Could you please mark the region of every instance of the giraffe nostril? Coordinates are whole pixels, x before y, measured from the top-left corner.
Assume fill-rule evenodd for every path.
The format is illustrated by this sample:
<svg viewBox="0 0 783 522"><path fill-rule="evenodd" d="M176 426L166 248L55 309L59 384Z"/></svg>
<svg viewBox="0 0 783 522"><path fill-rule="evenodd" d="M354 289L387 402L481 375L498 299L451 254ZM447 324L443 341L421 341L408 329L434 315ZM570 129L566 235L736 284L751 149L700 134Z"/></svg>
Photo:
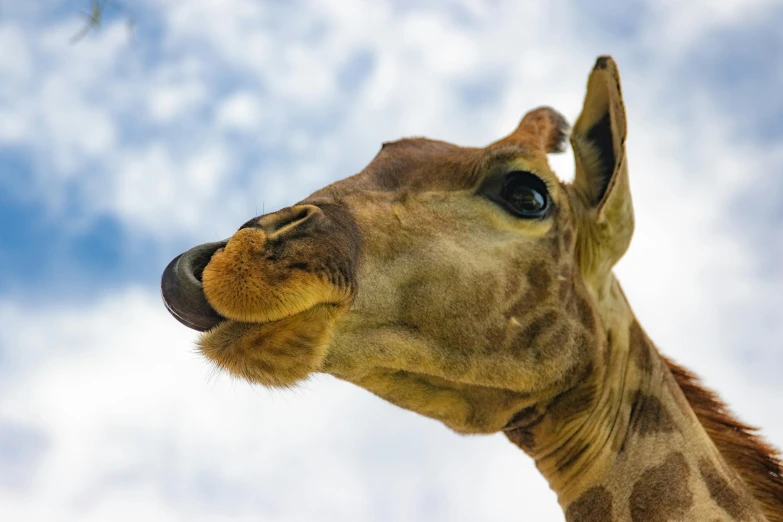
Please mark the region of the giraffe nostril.
<svg viewBox="0 0 783 522"><path fill-rule="evenodd" d="M255 228L262 230L268 237L301 225L315 215L322 213L321 209L313 205L297 205L297 206L285 208L273 213L251 219L238 229Z"/></svg>
<svg viewBox="0 0 783 522"><path fill-rule="evenodd" d="M262 228L260 224L260 217L256 217L249 220L241 226L239 227L238 231L241 230L248 228Z"/></svg>

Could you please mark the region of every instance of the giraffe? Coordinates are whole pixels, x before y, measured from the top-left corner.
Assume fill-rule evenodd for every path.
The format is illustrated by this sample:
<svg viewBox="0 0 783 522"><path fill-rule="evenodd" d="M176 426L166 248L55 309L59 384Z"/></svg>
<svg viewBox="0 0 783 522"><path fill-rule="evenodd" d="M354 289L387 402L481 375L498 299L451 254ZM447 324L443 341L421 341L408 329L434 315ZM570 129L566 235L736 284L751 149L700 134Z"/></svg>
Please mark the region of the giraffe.
<svg viewBox="0 0 783 522"><path fill-rule="evenodd" d="M612 270L629 246L634 226L626 154L626 118L617 66L610 56L599 57L589 77L583 108L569 135L577 166L573 183L560 182L548 165L547 154L562 151L570 130L563 116L545 106L527 113L513 133L483 148L468 148L418 137L385 143L370 164L358 174L325 187L291 207L251 219L227 240L199 246L175 258L163 272L162 291L166 307L183 324L203 332L197 344L204 356L229 373L269 387L288 387L320 371L360 386L394 404L440 421L462 435L501 433L531 457L557 496L567 521L783 521L783 475L778 454L750 428L736 420L716 395L703 387L696 376L660 354L638 322Z"/></svg>

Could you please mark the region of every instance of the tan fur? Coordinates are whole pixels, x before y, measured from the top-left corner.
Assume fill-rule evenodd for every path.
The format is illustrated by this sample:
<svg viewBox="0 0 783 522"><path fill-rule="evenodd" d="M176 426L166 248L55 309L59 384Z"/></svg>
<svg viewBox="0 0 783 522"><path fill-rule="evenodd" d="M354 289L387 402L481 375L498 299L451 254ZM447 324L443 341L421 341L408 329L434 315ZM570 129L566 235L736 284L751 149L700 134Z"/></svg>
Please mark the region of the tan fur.
<svg viewBox="0 0 783 522"><path fill-rule="evenodd" d="M732 419L715 396L699 387L692 375L663 359L634 316L611 269L629 247L634 226L625 144L627 130L619 76L612 58L600 57L590 75L583 109L570 136L577 166L574 184L562 183L550 169L545 154L560 150L568 131L564 118L548 107L529 112L512 134L484 148L467 148L421 138L388 142L361 173L323 188L295 206L248 221L203 268L203 290L211 306L226 319L199 339L203 354L233 374L268 386L288 386L319 370L354 383L397 405L440 421L459 433L502 433L531 456L558 496L568 520L760 520L778 521L783 498L779 462L774 452L745 426ZM548 193L549 211L540 217L524 217L510 207L504 191L520 179L520 171Z"/></svg>
<svg viewBox="0 0 783 522"><path fill-rule="evenodd" d="M340 303L349 297L349 288L333 285L324 274L316 271L293 268L290 263L270 262L267 243L282 238L288 233L304 228L306 222L320 218L323 213L319 208L311 205L302 205L294 209L288 209L271 216L262 217L250 226L244 227L231 238L225 247L217 251L203 271L202 281L205 295L216 311L225 317L244 322L265 322L276 321L307 310L319 304Z"/></svg>
<svg viewBox="0 0 783 522"><path fill-rule="evenodd" d="M684 394L706 431L730 466L737 470L764 511L769 522L783 522L783 465L776 451L757 434L755 429L737 420L715 393L703 387L699 379L689 371L666 358L666 361Z"/></svg>
<svg viewBox="0 0 783 522"><path fill-rule="evenodd" d="M224 248L215 253L203 273L204 292L215 310L225 317L244 322L267 322L276 321L307 310L321 303L338 303L346 299L340 290L321 277L310 272L291 270L287 267L268 262L263 256L264 247L267 237L263 231L247 228L236 233Z"/></svg>
<svg viewBox="0 0 783 522"><path fill-rule="evenodd" d="M331 339L331 324L337 308L327 305L319 305L280 320L260 323L251 323L235 321L223 323L211 331L209 336L203 336L199 342L202 353L223 369L234 375L268 386L277 387L289 386L320 369Z"/></svg>

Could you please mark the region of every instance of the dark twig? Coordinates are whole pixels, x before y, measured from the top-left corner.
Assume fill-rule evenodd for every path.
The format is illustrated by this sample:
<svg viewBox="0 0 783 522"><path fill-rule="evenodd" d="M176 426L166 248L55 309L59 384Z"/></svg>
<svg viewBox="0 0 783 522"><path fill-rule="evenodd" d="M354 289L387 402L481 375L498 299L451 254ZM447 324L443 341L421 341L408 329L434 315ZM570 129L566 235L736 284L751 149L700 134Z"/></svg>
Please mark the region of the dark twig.
<svg viewBox="0 0 783 522"><path fill-rule="evenodd" d="M135 21L131 13L126 10L121 4L113 0L91 0L91 6L90 11L80 13L86 18L84 27L69 40L71 44L77 43L83 38L92 30L96 31L100 29L105 9L108 6L112 6L118 10L126 13L127 19L127 27L132 40Z"/></svg>

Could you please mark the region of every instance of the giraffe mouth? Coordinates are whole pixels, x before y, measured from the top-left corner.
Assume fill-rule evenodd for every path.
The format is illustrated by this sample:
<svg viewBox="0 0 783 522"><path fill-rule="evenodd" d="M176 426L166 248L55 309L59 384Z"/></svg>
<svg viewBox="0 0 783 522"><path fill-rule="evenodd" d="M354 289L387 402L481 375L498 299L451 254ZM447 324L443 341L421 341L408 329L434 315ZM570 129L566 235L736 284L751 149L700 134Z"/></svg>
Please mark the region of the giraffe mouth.
<svg viewBox="0 0 783 522"><path fill-rule="evenodd" d="M359 245L359 237L351 216L342 208L332 202L319 205L300 204L250 220L228 239L195 247L172 260L163 272L161 286L163 300L170 313L185 326L201 332L210 331L226 321L257 324L278 321L323 304L344 305L349 302L353 294Z"/></svg>
<svg viewBox="0 0 783 522"><path fill-rule="evenodd" d="M224 249L227 240L198 246L174 258L165 269L161 281L161 291L165 306L180 323L202 333L197 343L202 354L224 371L252 382L274 387L285 387L305 378L319 368L325 356L331 335L331 325L339 310L338 306L324 303L302 310L292 310L290 314L271 320L237 320L220 314L209 302L203 288L202 279L203 271L216 253Z"/></svg>
<svg viewBox="0 0 783 522"><path fill-rule="evenodd" d="M218 312L209 301L204 290L203 279L204 270L216 254L224 250L229 240L203 244L193 248L174 258L166 267L161 278L161 293L164 304L173 317L187 327L202 333L213 331L225 323L236 322L254 324L274 323L303 313L318 305L337 307L339 303L317 302L299 309L288 309L278 313L274 318L252 319L229 317Z"/></svg>
<svg viewBox="0 0 783 522"><path fill-rule="evenodd" d="M161 280L161 292L163 301L168 311L183 325L200 332L204 332L214 328L227 320L212 307L207 300L203 290L202 279L203 271L215 252L227 244L227 240L200 245L174 258L168 265L164 271Z"/></svg>

